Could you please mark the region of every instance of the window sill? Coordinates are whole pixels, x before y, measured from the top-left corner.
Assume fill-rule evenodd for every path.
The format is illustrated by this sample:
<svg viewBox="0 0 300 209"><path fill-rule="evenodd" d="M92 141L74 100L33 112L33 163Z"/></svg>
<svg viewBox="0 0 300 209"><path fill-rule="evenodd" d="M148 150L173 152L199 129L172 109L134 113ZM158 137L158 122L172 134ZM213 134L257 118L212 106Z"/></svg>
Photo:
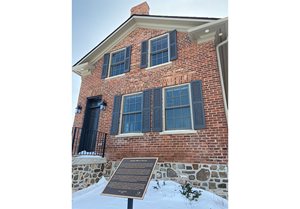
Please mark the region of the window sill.
<svg viewBox="0 0 300 209"><path fill-rule="evenodd" d="M118 138L121 137L137 137L145 135L142 133L124 133L126 134L121 134L114 136Z"/></svg>
<svg viewBox="0 0 300 209"><path fill-rule="evenodd" d="M170 131L164 131L159 133L160 135L175 134L186 134L197 133L197 131L195 130L172 130Z"/></svg>
<svg viewBox="0 0 300 209"><path fill-rule="evenodd" d="M161 64L149 67L148 67L144 70L149 70L160 67L172 64L172 61L171 61Z"/></svg>
<svg viewBox="0 0 300 209"><path fill-rule="evenodd" d="M107 80L115 78L121 77L125 75L125 73L121 74L118 75L105 78L105 80Z"/></svg>

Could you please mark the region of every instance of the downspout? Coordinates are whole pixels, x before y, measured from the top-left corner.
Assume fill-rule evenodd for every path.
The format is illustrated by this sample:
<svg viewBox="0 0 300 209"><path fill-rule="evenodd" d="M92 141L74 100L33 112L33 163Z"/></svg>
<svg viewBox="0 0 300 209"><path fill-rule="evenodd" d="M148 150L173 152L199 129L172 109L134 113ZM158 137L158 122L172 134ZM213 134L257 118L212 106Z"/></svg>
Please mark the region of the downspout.
<svg viewBox="0 0 300 209"><path fill-rule="evenodd" d="M228 113L227 104L225 92L224 82L223 79L222 68L220 59L219 48L223 45L227 43L228 43L228 39L226 39L226 40L218 44L216 48L217 52L217 57L219 68L220 77L222 90L223 100L225 109L225 113L227 122L228 122Z"/></svg>

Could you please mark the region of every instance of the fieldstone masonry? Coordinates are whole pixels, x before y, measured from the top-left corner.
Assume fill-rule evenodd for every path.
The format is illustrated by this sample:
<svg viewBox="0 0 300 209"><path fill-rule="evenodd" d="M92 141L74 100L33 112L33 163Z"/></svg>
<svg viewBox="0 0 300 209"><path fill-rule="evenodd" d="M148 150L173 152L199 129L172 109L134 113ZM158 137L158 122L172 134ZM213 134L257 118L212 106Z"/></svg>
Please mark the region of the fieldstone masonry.
<svg viewBox="0 0 300 209"><path fill-rule="evenodd" d="M227 165L223 164L202 164L180 163L165 163L160 162L157 163L152 176L152 179L163 180L172 180L181 183L188 181L192 183L194 187L200 188L214 193L224 198L228 199L228 169ZM104 171L104 177L109 178L110 176L117 167L120 162L116 161L114 162L109 162L108 165Z"/></svg>
<svg viewBox="0 0 300 209"><path fill-rule="evenodd" d="M106 175L109 174L111 167L111 162L107 163L106 160L85 159L73 159L72 166L72 191L74 192L80 190L98 182L103 175L103 170L106 169L105 172Z"/></svg>

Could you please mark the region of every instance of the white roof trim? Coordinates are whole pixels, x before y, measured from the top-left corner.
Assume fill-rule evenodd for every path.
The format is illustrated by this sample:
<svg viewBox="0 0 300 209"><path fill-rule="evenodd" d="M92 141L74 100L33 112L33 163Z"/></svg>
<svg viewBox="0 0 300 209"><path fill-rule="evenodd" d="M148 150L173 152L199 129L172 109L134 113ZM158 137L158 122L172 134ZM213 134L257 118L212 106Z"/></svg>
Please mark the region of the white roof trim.
<svg viewBox="0 0 300 209"><path fill-rule="evenodd" d="M202 39L204 40L207 39L207 36L211 36L215 34L216 30L218 29L220 25L229 23L228 22L228 17L224 18L217 20L214 22L209 23L194 27L189 29L188 31L189 35L192 40L196 40L198 43L203 41L200 40ZM206 28L207 29L209 29L209 33L205 33Z"/></svg>
<svg viewBox="0 0 300 209"><path fill-rule="evenodd" d="M196 22L206 22L204 23L211 22L215 22L216 20L205 19L195 18L195 19L187 17L186 18L184 17L177 18L175 17L161 17L145 16L132 16L136 19L140 19L155 20L170 20L179 21Z"/></svg>
<svg viewBox="0 0 300 209"><path fill-rule="evenodd" d="M85 63L78 65L74 66L72 69L73 72L80 76L83 76L90 75L92 70L94 69L94 66L89 64L87 61L86 63Z"/></svg>
<svg viewBox="0 0 300 209"><path fill-rule="evenodd" d="M224 18L221 19L217 20L216 20L213 22L208 23L204 25L197 26L193 28L191 28L187 31L190 33L194 32L198 30L202 30L212 26L225 23L227 20L228 22L228 17Z"/></svg>

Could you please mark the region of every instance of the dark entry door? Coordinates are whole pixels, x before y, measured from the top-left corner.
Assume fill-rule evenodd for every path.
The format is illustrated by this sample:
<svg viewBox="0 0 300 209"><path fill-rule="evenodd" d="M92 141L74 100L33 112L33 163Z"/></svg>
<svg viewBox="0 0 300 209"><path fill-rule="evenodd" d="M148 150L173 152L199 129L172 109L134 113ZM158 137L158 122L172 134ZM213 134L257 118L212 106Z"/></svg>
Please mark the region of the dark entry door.
<svg viewBox="0 0 300 209"><path fill-rule="evenodd" d="M100 97L96 97L92 98L88 98L85 113L83 126L81 134L79 149L78 151L81 152L81 151L94 152L95 150L96 141L98 130L98 125L100 109L100 105L101 101Z"/></svg>

